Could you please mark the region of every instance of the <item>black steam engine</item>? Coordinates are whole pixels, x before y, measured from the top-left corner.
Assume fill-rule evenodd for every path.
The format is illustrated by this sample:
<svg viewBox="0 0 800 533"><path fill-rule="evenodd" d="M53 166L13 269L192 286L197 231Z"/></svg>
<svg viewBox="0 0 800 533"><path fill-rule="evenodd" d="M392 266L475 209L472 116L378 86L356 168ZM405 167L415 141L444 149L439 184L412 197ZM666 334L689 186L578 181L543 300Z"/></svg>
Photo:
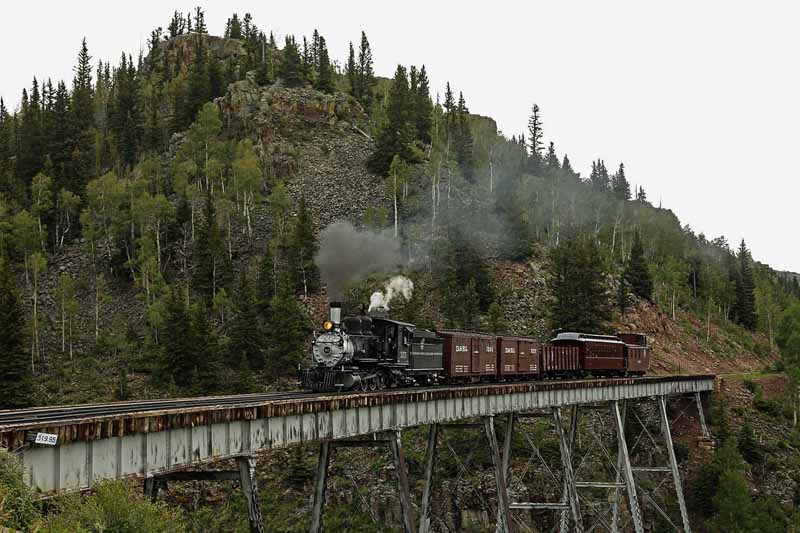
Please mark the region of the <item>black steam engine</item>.
<svg viewBox="0 0 800 533"><path fill-rule="evenodd" d="M313 343L312 359L313 367L301 370L303 388L317 391L346 390L375 390L392 386L426 385L438 383L443 377L442 356L442 340L433 332L417 328L412 324L377 316L360 315L341 319L341 303L331 302L330 319L323 324L324 332L316 337Z"/></svg>

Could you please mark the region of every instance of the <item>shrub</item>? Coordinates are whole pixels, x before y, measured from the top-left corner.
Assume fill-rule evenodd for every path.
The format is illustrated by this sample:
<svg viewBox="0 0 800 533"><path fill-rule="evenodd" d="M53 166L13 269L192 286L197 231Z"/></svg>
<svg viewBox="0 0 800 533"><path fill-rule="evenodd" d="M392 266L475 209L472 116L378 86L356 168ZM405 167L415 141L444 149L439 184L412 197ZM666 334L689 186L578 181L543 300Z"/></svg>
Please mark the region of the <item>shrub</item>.
<svg viewBox="0 0 800 533"><path fill-rule="evenodd" d="M97 485L92 494L83 498L78 495L69 495L62 498L57 503L53 513L45 519L40 530L43 533L63 533L104 531L118 533L136 533L146 531L150 533L178 533L187 531L183 518L179 511L172 509L161 503L152 503L144 498L140 492L135 490L131 482L109 482Z"/></svg>
<svg viewBox="0 0 800 533"><path fill-rule="evenodd" d="M38 512L34 504L32 491L23 483L23 468L17 457L3 449L0 449L0 526L25 531L29 529L37 517Z"/></svg>

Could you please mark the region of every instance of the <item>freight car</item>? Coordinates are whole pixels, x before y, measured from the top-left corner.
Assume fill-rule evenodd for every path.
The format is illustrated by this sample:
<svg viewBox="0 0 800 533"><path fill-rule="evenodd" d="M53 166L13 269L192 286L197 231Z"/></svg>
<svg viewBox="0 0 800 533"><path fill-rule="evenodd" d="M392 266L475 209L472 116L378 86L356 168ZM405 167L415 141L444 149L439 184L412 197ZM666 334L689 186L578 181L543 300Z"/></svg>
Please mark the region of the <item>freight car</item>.
<svg viewBox="0 0 800 533"><path fill-rule="evenodd" d="M391 387L463 383L498 382L586 377L643 375L650 367L650 352L646 336L638 333L621 333L612 336L581 333L560 333L548 343L542 344L529 337L445 330L431 331L383 316L358 315L341 319L341 304L333 302L330 309L330 317L323 325L323 332L314 339L310 367L299 370L303 388L316 391L375 390Z"/></svg>

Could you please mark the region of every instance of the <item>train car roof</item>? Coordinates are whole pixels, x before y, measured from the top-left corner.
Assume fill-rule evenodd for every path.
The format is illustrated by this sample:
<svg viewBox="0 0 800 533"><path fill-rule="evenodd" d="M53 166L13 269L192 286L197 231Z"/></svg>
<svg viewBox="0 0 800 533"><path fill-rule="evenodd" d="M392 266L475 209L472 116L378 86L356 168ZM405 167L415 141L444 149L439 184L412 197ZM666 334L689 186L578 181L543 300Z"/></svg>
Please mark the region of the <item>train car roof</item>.
<svg viewBox="0 0 800 533"><path fill-rule="evenodd" d="M407 327L416 328L414 324L382 317L370 317L373 322L383 322Z"/></svg>
<svg viewBox="0 0 800 533"><path fill-rule="evenodd" d="M600 342L618 344L624 344L620 339L614 336L608 335L589 334L574 332L564 332L559 334L550 342L559 341L595 342Z"/></svg>

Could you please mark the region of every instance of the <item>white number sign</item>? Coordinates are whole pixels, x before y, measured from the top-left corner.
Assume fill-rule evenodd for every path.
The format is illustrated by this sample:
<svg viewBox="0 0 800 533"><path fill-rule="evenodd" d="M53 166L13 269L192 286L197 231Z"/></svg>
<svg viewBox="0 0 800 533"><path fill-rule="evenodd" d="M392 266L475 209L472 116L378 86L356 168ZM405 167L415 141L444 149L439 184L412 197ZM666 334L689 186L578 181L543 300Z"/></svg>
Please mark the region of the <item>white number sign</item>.
<svg viewBox="0 0 800 533"><path fill-rule="evenodd" d="M57 442L58 436L56 435L44 433L37 433L35 440L35 444L41 444L55 446Z"/></svg>

